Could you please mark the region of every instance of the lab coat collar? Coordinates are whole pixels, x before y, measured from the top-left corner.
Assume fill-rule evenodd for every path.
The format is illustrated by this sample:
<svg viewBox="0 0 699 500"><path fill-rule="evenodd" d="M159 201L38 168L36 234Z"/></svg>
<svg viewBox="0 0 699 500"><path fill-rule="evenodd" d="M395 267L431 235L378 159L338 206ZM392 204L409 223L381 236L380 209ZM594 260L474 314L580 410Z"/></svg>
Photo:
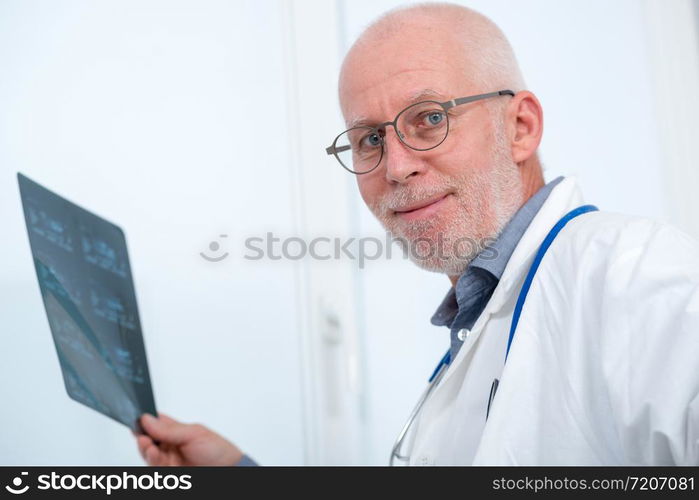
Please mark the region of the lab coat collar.
<svg viewBox="0 0 699 500"><path fill-rule="evenodd" d="M444 386L473 347L490 316L501 309L512 293L518 293L527 272L539 247L548 233L558 220L571 210L583 204L584 199L576 177L565 177L552 191L537 214L533 219L517 245L505 268L501 279L482 313L476 321L471 332L469 345L464 345L452 362L439 385Z"/></svg>

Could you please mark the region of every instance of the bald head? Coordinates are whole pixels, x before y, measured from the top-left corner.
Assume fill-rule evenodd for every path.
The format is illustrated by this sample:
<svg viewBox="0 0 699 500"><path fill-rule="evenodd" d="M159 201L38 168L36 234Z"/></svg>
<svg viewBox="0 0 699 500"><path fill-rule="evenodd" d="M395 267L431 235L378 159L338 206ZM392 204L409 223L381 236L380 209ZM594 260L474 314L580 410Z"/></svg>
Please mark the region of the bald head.
<svg viewBox="0 0 699 500"><path fill-rule="evenodd" d="M347 78L351 74L366 72L374 65L367 65L367 59L385 60L390 57L422 59L421 63L427 65L440 62L454 68L475 93L499 89L523 90L525 85L512 48L502 31L487 17L473 10L462 6L446 3L429 3L397 8L386 13L366 28L350 49L342 66L339 89L341 103L352 89ZM387 54L382 48L394 49Z"/></svg>

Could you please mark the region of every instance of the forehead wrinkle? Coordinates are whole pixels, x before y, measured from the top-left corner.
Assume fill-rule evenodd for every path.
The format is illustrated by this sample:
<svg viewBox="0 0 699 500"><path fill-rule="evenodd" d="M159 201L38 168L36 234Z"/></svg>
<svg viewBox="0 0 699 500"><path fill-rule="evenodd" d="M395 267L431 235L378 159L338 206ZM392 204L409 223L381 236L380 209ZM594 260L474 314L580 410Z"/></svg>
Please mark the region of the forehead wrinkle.
<svg viewBox="0 0 699 500"><path fill-rule="evenodd" d="M358 116L347 122L346 121L346 126L349 128L366 125L366 124L371 123L371 120L364 116Z"/></svg>

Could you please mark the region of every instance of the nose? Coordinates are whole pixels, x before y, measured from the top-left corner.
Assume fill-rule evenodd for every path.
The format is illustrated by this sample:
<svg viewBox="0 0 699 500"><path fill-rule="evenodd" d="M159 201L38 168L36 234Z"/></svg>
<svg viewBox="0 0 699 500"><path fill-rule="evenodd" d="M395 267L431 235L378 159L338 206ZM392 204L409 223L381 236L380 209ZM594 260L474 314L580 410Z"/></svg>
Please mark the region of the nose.
<svg viewBox="0 0 699 500"><path fill-rule="evenodd" d="M384 158L386 170L386 180L390 183L404 183L409 182L411 178L416 176L423 171L425 168L423 159L417 154L418 152L406 146L398 137L398 131L392 127L387 127L386 133L384 137ZM394 129L390 132L388 128Z"/></svg>

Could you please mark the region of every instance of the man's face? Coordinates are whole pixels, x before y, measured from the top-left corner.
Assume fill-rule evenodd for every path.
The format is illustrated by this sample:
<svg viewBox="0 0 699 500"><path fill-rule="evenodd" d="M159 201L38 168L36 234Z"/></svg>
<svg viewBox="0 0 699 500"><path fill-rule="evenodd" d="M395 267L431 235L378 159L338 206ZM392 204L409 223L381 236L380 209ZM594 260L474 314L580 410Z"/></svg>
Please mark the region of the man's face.
<svg viewBox="0 0 699 500"><path fill-rule="evenodd" d="M357 176L358 185L365 203L391 234L408 245L411 257L420 267L454 276L461 274L471 260L502 228L521 204L521 176L512 160L503 125L492 118L485 100L454 107L449 112L449 133L445 141L432 151L416 151L404 146L391 126L386 130L384 156L379 166L369 173ZM463 50L455 40L439 31L417 25L408 27L400 33L356 48L348 55L341 77L340 94L342 110L347 124L362 118L368 126L393 120L398 112L416 101L428 99L441 102L464 96L500 90L495 88L476 88L468 79L469 72ZM498 109L503 110L506 102L501 102Z"/></svg>

